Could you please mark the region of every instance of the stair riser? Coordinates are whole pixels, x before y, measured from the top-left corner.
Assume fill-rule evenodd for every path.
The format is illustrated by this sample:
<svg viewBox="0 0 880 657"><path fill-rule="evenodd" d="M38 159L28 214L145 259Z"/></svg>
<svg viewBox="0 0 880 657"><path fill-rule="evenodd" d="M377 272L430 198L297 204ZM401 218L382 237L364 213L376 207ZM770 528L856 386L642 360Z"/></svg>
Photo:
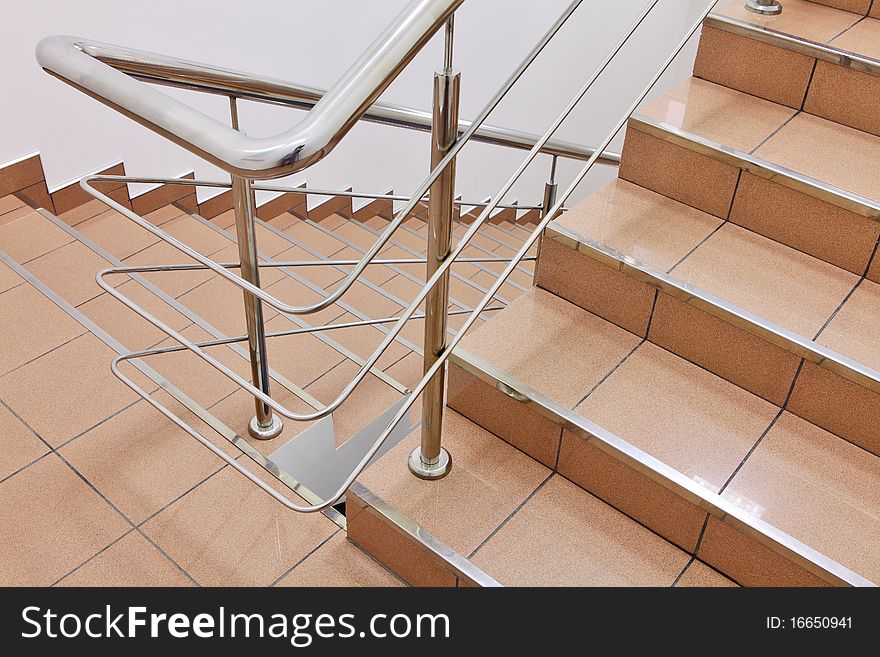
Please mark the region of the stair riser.
<svg viewBox="0 0 880 657"><path fill-rule="evenodd" d="M737 158L719 149L712 152L711 147L662 130L638 119L630 124L627 134L620 174L621 178L733 223L858 275L863 275L870 261L880 233L876 210L844 198L835 198L826 190L810 188L794 177L788 178L744 160L737 163Z"/></svg>
<svg viewBox="0 0 880 657"><path fill-rule="evenodd" d="M718 306L707 304L682 288L668 287L658 291L661 281L651 284L644 272L628 266L623 272L621 262L583 245L576 251L553 238L565 238L549 229L544 240L536 275L538 286L676 354L779 406L791 395L787 410L875 454L880 454L880 395L844 377L842 373L854 376L854 370L825 358L820 352L808 353L801 344L788 343L778 335L765 332L766 337L759 336L760 325L750 323ZM826 365L820 368L808 361L798 374L802 355ZM779 339L779 345L769 341L770 336ZM830 371L829 367L838 367L841 373Z"/></svg>
<svg viewBox="0 0 880 657"><path fill-rule="evenodd" d="M880 79L877 65L826 46L790 40L765 32L754 31L735 22L718 17L710 19L704 29L694 68L694 76L713 82L839 123L878 135L880 131L880 112L877 107L880 96Z"/></svg>
<svg viewBox="0 0 880 657"><path fill-rule="evenodd" d="M729 522L721 521L706 511L712 505L673 483L656 473L651 477L612 451L607 451L601 438L555 414L548 404L517 401L488 382L494 375L482 370L465 355L453 354L449 370L448 406L533 457L679 547L745 586L820 586L828 583L783 554L784 549L767 547L767 538L760 543L747 535L755 529L736 525L736 520L716 508L715 513Z"/></svg>
<svg viewBox="0 0 880 657"><path fill-rule="evenodd" d="M393 573L412 586L427 587L471 587L498 586L497 582L410 520L385 503L361 485L355 484L346 494L346 524L348 538Z"/></svg>

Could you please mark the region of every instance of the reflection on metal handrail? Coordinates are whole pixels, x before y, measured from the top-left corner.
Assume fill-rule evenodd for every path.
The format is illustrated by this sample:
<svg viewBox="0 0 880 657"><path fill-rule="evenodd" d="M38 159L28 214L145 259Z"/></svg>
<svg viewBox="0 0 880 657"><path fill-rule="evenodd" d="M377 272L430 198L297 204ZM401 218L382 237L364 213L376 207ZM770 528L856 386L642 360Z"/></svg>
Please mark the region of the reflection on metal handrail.
<svg viewBox="0 0 880 657"><path fill-rule="evenodd" d="M134 59L147 54L102 44L91 44L75 37L55 36L44 38L36 48L37 60L46 71L231 173L253 179L275 178L301 171L326 156L460 5L464 0L413 0L391 23L296 126L274 137L264 138L250 137L138 81L91 56L90 48L116 49ZM186 69L187 62L164 58L168 65Z"/></svg>
<svg viewBox="0 0 880 657"><path fill-rule="evenodd" d="M632 114L694 34L718 0L712 0L651 80L609 133L566 190L545 214L480 302L475 307L456 335L432 365L395 415L388 427L383 431L350 474L330 498L320 503L308 505L296 504L274 492L273 496L291 509L303 512L320 511L330 506L343 495L375 455L437 372L445 363L451 353L516 267L524 258L540 234L599 159L599 153L608 146ZM457 259L480 227L488 218L499 202L538 154L543 144L550 138L653 9L659 0L653 0L614 48L603 63L584 85L551 127L534 146L525 160L473 223L457 245L442 262L401 316L365 366L369 369L381 353L414 314L431 289ZM228 462L234 461L197 432L152 398L119 370L120 363L136 357L130 354L114 358L112 369L116 375L161 412ZM142 315L171 336L174 331L140 309ZM264 488L259 479L239 465L237 469ZM195 352L198 348L180 335L180 343ZM433 178L445 166L442 161L432 173ZM107 292L113 292L105 282L99 281ZM242 381L255 395L260 392ZM443 160L451 160L457 147ZM407 205L414 204L415 196Z"/></svg>

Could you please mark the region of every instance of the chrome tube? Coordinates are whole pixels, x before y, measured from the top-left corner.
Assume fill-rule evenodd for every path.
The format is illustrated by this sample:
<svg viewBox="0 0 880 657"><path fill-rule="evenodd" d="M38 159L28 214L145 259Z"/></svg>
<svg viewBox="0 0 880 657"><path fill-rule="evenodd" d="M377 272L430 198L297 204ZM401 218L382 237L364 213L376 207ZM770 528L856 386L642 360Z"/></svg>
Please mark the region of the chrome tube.
<svg viewBox="0 0 880 657"><path fill-rule="evenodd" d="M441 368L432 377L422 398L421 444L409 455L410 472L423 479L440 479L450 471L451 461L448 451L441 447L441 438L445 384L445 369ZM434 129L431 142L431 169L435 168L456 142L459 107L461 74L452 69L452 32L451 23L447 25L445 69L434 73ZM452 160L431 187L428 211L428 228L426 281L430 279L451 252L454 210L456 161ZM448 269L431 288L426 298L424 332L424 372L428 371L444 352L447 342L447 315L449 304L449 273Z"/></svg>
<svg viewBox="0 0 880 657"><path fill-rule="evenodd" d="M307 168L327 155L461 4L464 0L412 0L296 126L274 137L254 138L243 134L191 107L138 81L92 56L89 49L116 50L124 60L161 59L170 67L189 68L186 62L103 44L93 44L77 37L55 36L45 38L37 45L36 56L40 65L51 74L232 174L263 179L285 176Z"/></svg>

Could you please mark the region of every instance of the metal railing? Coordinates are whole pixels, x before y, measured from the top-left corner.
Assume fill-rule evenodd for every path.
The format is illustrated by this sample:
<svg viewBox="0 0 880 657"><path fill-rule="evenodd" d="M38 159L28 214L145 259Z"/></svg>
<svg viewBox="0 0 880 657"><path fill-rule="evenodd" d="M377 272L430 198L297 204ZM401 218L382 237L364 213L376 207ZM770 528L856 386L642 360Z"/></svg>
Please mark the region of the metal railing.
<svg viewBox="0 0 880 657"><path fill-rule="evenodd" d="M660 0L651 1L545 134L532 140L527 158L486 205L453 249L450 234L454 201L453 168L457 153L484 128L485 120L583 1L573 0L472 122L457 121L457 74L452 68L452 15L462 0L415 0L326 95L317 101L306 119L294 129L270 140L253 140L238 132L236 97L252 97L259 87L265 101L293 103L290 89L275 80L272 85L231 72L102 45L86 44L67 37L50 37L38 46L38 60L50 72L224 168L232 175L232 183L105 176L90 176L81 181L84 189L126 217L195 260L197 264L110 268L97 274L100 287L178 342L178 346L132 352L113 359L112 372L165 416L286 506L301 513L324 510L341 497L386 441L422 392L425 415L436 420L424 423L422 444L410 458L411 469L420 476L433 479L446 473L451 462L440 448L443 390L442 370L451 352L489 304L514 269L522 262L542 231L597 162L617 163L620 157L605 150L714 5L712 1L663 66L600 146L565 150L551 138ZM434 32L446 24L446 56L443 69L436 73L432 144L432 171L359 261L320 261L324 265L347 265L353 268L333 292L317 303L294 307L261 290L254 232L254 190L303 192L301 188L271 187L252 183L255 178L270 178L300 170L327 154L357 119L367 117L377 96ZM258 412L251 424L251 434L264 439L276 436L281 426L272 411L290 419L308 421L328 415L344 403L426 299L425 365L423 378L404 401L395 416L332 496L322 502L302 506L282 495L150 396L120 369L121 363L188 349L254 396ZM340 299L368 266L395 262L411 264L412 259L382 260L376 256L429 190L429 230L426 283L401 316L354 323L395 323L333 403L309 413L295 413L270 397L261 302L287 315L315 313ZM486 260L462 258L462 252L539 153L553 154L553 169L545 193L541 219L513 258L501 259L508 264L450 342L446 341L449 272L453 263ZM209 269L240 288L245 299L248 335L194 343L122 294L105 279L109 275ZM216 263L94 188L91 184L109 181L162 182L233 190L240 259L238 263ZM222 80L231 99L232 129L202 115L194 122L191 109L154 91L166 101L134 89L143 86L121 71L155 82L167 78L167 83L220 93ZM253 378L250 383L208 353L206 347L248 341ZM584 167L558 199L555 166L558 155L580 159L589 151ZM313 266L317 263L292 262L271 266ZM333 330L333 324L297 332ZM514 139L504 145L522 147L523 141ZM240 267L241 277L228 271Z"/></svg>

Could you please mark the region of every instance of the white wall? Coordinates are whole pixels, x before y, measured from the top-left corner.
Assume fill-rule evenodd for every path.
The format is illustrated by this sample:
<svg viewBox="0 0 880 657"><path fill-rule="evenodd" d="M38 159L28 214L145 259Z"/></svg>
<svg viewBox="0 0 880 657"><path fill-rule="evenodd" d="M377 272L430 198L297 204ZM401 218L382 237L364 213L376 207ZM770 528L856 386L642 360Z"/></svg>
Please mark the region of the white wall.
<svg viewBox="0 0 880 657"><path fill-rule="evenodd" d="M39 149L50 188L121 159L129 174L169 176L194 168L199 178L224 178L217 169L40 71L32 54L37 41L48 34L67 33L328 88L405 4L407 0L238 0L153 0L145 5L113 0L4 0L4 26L0 50L4 102L0 103L0 163ZM543 131L649 0L586 1L491 118L490 123L533 132ZM455 64L462 72L462 117L473 117L567 4L565 0L467 0L456 18ZM560 130L558 137L591 144L599 141L708 0L661 0L655 15L643 25L633 42L609 69L574 116ZM316 187L354 186L358 191L412 191L428 171L428 138L423 134L361 123L326 160L292 179ZM483 198L496 191L523 157L523 152L472 143L460 159L457 190L466 198ZM434 39L383 96L384 100L426 109L430 108L432 71L441 61L442 34ZM241 109L242 127L253 135L270 135L285 129L303 115L297 111L244 102ZM542 156L509 197L537 203L549 165ZM228 106L225 99L165 89L220 120L228 120ZM665 89L690 73L693 42L659 86ZM579 194L614 175L610 169L598 168ZM561 166L563 184L575 165Z"/></svg>

